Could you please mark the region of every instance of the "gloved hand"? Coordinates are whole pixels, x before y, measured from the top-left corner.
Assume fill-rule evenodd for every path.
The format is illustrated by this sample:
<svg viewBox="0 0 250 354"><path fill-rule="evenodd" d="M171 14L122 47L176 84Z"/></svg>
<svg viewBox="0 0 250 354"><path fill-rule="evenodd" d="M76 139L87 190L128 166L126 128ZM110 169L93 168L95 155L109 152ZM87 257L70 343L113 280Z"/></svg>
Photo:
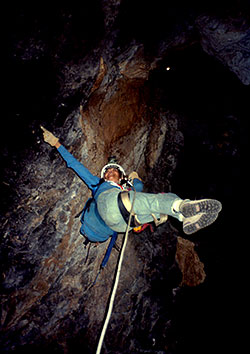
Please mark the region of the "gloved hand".
<svg viewBox="0 0 250 354"><path fill-rule="evenodd" d="M52 147L56 146L56 145L59 141L60 140L56 137L50 132L46 129L44 127L40 126L43 131L43 135L44 141L51 145Z"/></svg>
<svg viewBox="0 0 250 354"><path fill-rule="evenodd" d="M128 177L130 179L133 181L135 178L140 179L138 180L142 181L137 172L135 171L134 171L130 173Z"/></svg>

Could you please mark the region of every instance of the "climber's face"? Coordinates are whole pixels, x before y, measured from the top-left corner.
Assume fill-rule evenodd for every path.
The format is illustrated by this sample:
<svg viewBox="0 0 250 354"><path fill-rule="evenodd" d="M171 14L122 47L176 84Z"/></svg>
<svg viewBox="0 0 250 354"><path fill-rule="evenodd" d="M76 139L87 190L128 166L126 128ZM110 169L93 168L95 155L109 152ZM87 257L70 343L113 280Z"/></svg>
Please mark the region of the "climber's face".
<svg viewBox="0 0 250 354"><path fill-rule="evenodd" d="M120 174L118 170L114 168L109 168L104 175L104 179L110 181L117 183L119 183L120 179Z"/></svg>

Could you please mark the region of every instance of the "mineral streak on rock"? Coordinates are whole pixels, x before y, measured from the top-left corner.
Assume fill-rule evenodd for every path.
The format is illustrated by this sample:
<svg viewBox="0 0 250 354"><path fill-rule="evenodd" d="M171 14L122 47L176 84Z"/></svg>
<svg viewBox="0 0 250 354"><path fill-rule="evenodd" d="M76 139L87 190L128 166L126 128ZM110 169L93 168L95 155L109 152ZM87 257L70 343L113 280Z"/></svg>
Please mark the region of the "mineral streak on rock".
<svg viewBox="0 0 250 354"><path fill-rule="evenodd" d="M177 240L176 259L182 272L182 280L180 285L196 286L204 282L206 275L204 269L204 264L200 260L198 255L194 249L194 243L188 240L178 237Z"/></svg>

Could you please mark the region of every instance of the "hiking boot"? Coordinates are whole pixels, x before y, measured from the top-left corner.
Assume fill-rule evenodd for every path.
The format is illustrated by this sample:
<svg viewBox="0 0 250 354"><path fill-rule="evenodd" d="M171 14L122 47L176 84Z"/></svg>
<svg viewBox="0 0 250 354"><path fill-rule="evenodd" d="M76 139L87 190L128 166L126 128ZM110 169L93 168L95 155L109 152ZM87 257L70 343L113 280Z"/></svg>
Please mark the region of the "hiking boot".
<svg viewBox="0 0 250 354"><path fill-rule="evenodd" d="M200 200L191 201L189 200L185 200L181 203L179 208L179 212L182 213L185 218L188 218L196 215L202 213L213 214L217 214L221 211L222 207L222 205L218 200L212 199L202 199Z"/></svg>
<svg viewBox="0 0 250 354"><path fill-rule="evenodd" d="M194 233L205 227L210 225L211 224L217 219L218 215L218 213L200 213L193 216L186 218L184 218L183 223L183 229L184 233L189 235Z"/></svg>

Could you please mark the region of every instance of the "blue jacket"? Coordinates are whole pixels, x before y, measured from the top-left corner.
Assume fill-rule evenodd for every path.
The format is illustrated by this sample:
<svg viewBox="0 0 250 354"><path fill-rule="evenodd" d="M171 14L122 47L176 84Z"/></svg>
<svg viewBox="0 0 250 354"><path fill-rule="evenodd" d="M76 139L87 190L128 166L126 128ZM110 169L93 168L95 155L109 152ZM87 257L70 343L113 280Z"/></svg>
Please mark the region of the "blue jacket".
<svg viewBox="0 0 250 354"><path fill-rule="evenodd" d="M121 189L118 185L111 184L110 182L106 181L99 185L100 179L99 177L95 176L81 163L70 153L67 150L62 144L58 149L58 151L66 162L68 167L73 169L77 174L85 183L92 192L92 195L95 200L88 205L88 201L83 210L81 218L82 225L80 231L83 235L87 237L90 241L95 242L102 242L107 240L114 232L113 230L106 225L100 216L97 209L97 200L99 195L103 192L110 189L115 188ZM134 188L140 193L143 189L143 183L138 179L134 179Z"/></svg>

